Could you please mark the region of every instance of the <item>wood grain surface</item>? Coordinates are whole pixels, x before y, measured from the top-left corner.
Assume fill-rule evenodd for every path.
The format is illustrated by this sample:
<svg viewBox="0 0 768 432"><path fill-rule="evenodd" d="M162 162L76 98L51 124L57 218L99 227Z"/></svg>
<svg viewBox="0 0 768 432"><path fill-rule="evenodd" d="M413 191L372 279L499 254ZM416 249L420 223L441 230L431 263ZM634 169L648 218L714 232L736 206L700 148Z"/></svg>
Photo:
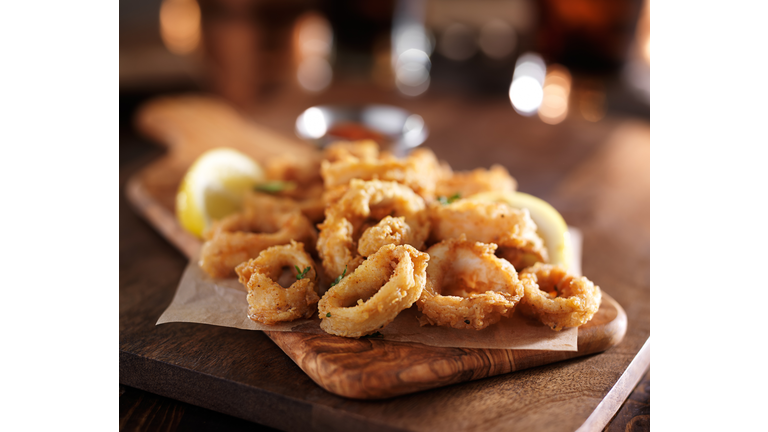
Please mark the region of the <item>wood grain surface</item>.
<svg viewBox="0 0 768 432"><path fill-rule="evenodd" d="M537 430L600 430L610 421L647 369L650 360L649 289L648 125L617 119L596 124L567 122L555 128L515 116L507 104L429 98L407 103L404 107L423 116L433 133L427 144L458 170L499 163L511 171L523 190L552 202L570 224L584 232L583 272L626 309L628 331L621 342L605 352L511 373L377 401L357 401L333 395L316 384L263 333L181 323L153 326L170 302L187 259L151 226L137 217L122 193L120 199L120 381L123 385L282 430ZM294 99L251 114L259 123L289 135L296 115L309 104L366 101L392 104L391 96L341 89L314 100ZM147 144L142 156L123 166L121 142L121 192L134 174L168 154L168 149Z"/></svg>
<svg viewBox="0 0 768 432"><path fill-rule="evenodd" d="M268 336L308 374L316 383L334 394L359 399L376 399L396 396L448 385L512 372L600 352L620 342L626 331L626 316L623 310L611 297L606 295L599 311L588 324L579 329L578 351L508 350L433 347L414 343L403 343L366 338L356 339L286 332L267 332Z"/></svg>

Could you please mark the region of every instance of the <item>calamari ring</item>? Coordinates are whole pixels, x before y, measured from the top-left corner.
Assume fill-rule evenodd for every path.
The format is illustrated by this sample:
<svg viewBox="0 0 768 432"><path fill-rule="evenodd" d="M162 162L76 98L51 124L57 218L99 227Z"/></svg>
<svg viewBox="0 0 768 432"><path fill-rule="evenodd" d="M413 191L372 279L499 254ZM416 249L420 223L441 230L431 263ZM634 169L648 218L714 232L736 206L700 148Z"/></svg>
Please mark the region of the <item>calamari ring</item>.
<svg viewBox="0 0 768 432"><path fill-rule="evenodd" d="M430 261L427 271L427 282L417 305L423 316L419 318L422 326L427 324L480 330L499 321L503 317L509 317L515 307L523 296L523 286L518 279L516 271L510 263L493 255L497 245L467 241L463 235L460 239L450 239L434 245L428 249Z"/></svg>
<svg viewBox="0 0 768 432"><path fill-rule="evenodd" d="M283 152L269 157L264 163L264 167L266 178L273 180L289 181L297 184L296 192L300 193L309 186L318 183L322 183L322 178L320 175L320 153L314 153L310 154L306 153L299 155L293 152Z"/></svg>
<svg viewBox="0 0 768 432"><path fill-rule="evenodd" d="M601 289L585 277L579 277L569 273L564 267L550 264L537 263L533 266L522 271L519 275L525 290L525 294L519 306L521 313L527 316L535 318L557 331L561 330L566 327L576 327L587 323L599 309L601 301Z"/></svg>
<svg viewBox="0 0 768 432"><path fill-rule="evenodd" d="M476 201L471 199L461 199L446 205L434 203L429 208L432 221L431 241L437 242L448 239L459 238L463 233L468 240L499 245L497 255L508 260L518 270L540 262L546 262L550 259L542 239L536 232L537 228L527 209L516 209L501 203Z"/></svg>
<svg viewBox="0 0 768 432"><path fill-rule="evenodd" d="M400 159L393 157L382 156L377 159L361 159L353 156L349 156L334 162L324 160L321 165L321 175L327 188L350 183L353 179L394 181L408 186L415 192L425 199L434 199L435 184L442 174L442 168L434 154L431 150L423 148L414 150L409 156Z"/></svg>
<svg viewBox="0 0 768 432"><path fill-rule="evenodd" d="M322 199L324 188L323 181L320 175L320 161L319 154L306 157L301 157L291 154L279 154L267 160L264 166L267 179L274 181L281 181L293 184L295 186L268 193L268 197L288 203L294 207L300 209L312 222L319 223L324 217L324 203ZM251 194L256 196L265 194ZM259 201L264 202L261 198Z"/></svg>
<svg viewBox="0 0 768 432"><path fill-rule="evenodd" d="M292 240L297 240L309 245L314 245L317 239L317 235L311 223L301 212L297 210L286 213L274 213L248 208L245 211L228 216L214 223L210 231L209 240L202 245L199 264L202 269L212 277L221 278L232 276L237 265L257 256L264 250L272 246L288 244Z"/></svg>
<svg viewBox="0 0 768 432"><path fill-rule="evenodd" d="M239 281L248 288L247 300L249 304L248 317L254 321L269 325L273 325L280 322L292 321L303 318L309 318L315 313L315 306L319 299L317 292L317 283L318 275L315 269L315 263L305 251L302 243L291 241L290 245L273 246L262 251L257 258L252 259L237 266L235 270L239 277ZM283 288L277 281L286 266L297 277L296 266L304 272L302 278L297 280L287 288Z"/></svg>
<svg viewBox="0 0 768 432"><path fill-rule="evenodd" d="M462 172L452 172L449 168L445 168L446 174L437 182L435 190L435 195L439 196L450 197L456 194L465 198L477 193L489 191L497 191L512 192L516 191L517 185L516 181L502 165L494 165L489 169L478 168L474 170Z"/></svg>
<svg viewBox="0 0 768 432"><path fill-rule="evenodd" d="M360 255L366 257L371 255L380 249L380 247L387 244L400 245L415 243L413 236L414 232L406 222L404 217L397 217L387 216L377 224L365 230L358 241L358 251ZM423 239L421 243L423 246Z"/></svg>
<svg viewBox="0 0 768 432"><path fill-rule="evenodd" d="M326 208L331 206L338 202L344 195L349 188L348 184L340 185L328 188L325 188L322 197L323 202Z"/></svg>
<svg viewBox="0 0 768 432"><path fill-rule="evenodd" d="M343 278L324 295L318 305L319 315L322 320L320 325L322 329L331 334L348 337L359 337L376 332L394 320L401 311L412 306L420 296L425 285L427 264L430 258L426 253L420 252L408 245L385 245L363 262L355 271Z"/></svg>
<svg viewBox="0 0 768 432"><path fill-rule="evenodd" d="M406 186L395 182L386 182L377 180L367 181L353 179L343 196L326 210L326 219L319 227L320 231L317 243L317 248L327 275L332 278L338 277L346 269L348 273L354 270L365 258L358 251L358 240L366 231L388 216L395 218L403 217L403 222L409 226L410 236L390 237L393 242L403 242L417 249L423 248L424 242L429 234L430 224L429 216L423 199ZM364 251L368 254L376 252L377 248L373 251L372 243L366 240ZM375 237L372 231L368 238ZM376 245L381 246L382 240Z"/></svg>
<svg viewBox="0 0 768 432"><path fill-rule="evenodd" d="M245 195L243 206L246 209L253 209L263 213L284 213L299 210L311 221L320 223L324 218L324 211L325 203L323 199L323 195L324 189L321 183L303 187L303 192L299 194L292 192L282 192L270 193L250 192Z"/></svg>

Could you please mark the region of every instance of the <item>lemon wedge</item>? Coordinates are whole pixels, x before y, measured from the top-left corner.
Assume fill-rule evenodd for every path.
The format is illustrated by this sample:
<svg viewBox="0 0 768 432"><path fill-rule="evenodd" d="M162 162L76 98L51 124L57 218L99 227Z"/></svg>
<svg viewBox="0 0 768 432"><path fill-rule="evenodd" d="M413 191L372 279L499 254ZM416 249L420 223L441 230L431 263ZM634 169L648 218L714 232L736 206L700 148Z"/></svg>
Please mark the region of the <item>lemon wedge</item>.
<svg viewBox="0 0 768 432"><path fill-rule="evenodd" d="M542 239L549 253L550 263L563 265L567 268L571 268L571 240L567 225L564 219L557 210L545 201L532 195L519 192L498 192L494 191L475 194L468 198L484 201L499 202L507 204L515 208L521 209L525 208L529 210L531 217L537 226L537 232Z"/></svg>
<svg viewBox="0 0 768 432"><path fill-rule="evenodd" d="M243 198L246 192L265 179L265 175L261 166L247 155L230 148L216 148L203 153L192 165L186 173L181 183L176 196L176 216L183 228L200 238L213 220L218 219L238 211L242 205Z"/></svg>

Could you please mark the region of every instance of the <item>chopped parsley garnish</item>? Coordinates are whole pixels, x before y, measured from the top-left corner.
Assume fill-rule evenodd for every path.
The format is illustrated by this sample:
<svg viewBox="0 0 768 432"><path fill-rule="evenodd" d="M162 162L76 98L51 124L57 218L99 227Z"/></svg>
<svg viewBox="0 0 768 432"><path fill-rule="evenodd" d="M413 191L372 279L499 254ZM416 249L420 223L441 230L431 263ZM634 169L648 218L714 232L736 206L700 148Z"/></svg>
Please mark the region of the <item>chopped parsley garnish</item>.
<svg viewBox="0 0 768 432"><path fill-rule="evenodd" d="M337 277L331 284L330 286L332 287L338 284L345 275L347 270L347 269L346 265L345 268L342 274Z"/></svg>
<svg viewBox="0 0 768 432"><path fill-rule="evenodd" d="M446 205L452 203L457 200L461 198L459 193L456 193L449 197L442 196L438 197L438 200L441 204Z"/></svg>
<svg viewBox="0 0 768 432"><path fill-rule="evenodd" d="M274 181L267 181L256 185L254 190L269 193L276 193L284 191L288 191L292 190L296 188L296 183L288 181L272 180Z"/></svg>
<svg viewBox="0 0 768 432"><path fill-rule="evenodd" d="M311 267L307 267L302 271L298 266L294 265L295 268L298 273L296 276L296 280L300 280L305 277L308 271Z"/></svg>
<svg viewBox="0 0 768 432"><path fill-rule="evenodd" d="M329 311L326 315L326 317L331 317L331 313Z"/></svg>

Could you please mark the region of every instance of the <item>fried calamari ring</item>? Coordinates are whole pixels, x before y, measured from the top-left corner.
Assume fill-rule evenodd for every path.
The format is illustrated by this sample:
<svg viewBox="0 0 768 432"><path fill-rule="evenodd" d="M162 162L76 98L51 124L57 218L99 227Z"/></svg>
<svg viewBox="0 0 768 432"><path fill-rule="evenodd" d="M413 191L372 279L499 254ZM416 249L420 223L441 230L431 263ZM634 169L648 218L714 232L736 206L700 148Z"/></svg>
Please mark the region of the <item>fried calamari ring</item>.
<svg viewBox="0 0 768 432"><path fill-rule="evenodd" d="M321 183L316 185L308 186L305 192L295 196L290 193L278 192L274 194L257 192L250 192L246 194L244 201L244 208L248 208L267 213L285 213L295 210L299 210L311 221L318 223L324 219L324 213L325 203L323 197L324 189Z"/></svg>
<svg viewBox="0 0 768 432"><path fill-rule="evenodd" d="M480 330L498 322L503 317L508 317L523 296L523 286L518 279L516 270L506 261L494 256L496 245L469 241L463 238L446 240L429 248L430 263L427 269L427 282L417 305L423 316L419 318L422 326L427 324Z"/></svg>
<svg viewBox="0 0 768 432"><path fill-rule="evenodd" d="M451 172L449 167L446 167L447 174L437 182L435 190L435 196L451 197L456 195L465 198L477 193L489 191L497 191L512 192L516 191L517 185L516 181L502 165L494 165L488 170L480 168L471 171L461 172Z"/></svg>
<svg viewBox="0 0 768 432"><path fill-rule="evenodd" d="M400 245L416 243L413 230L405 221L405 217L397 217L387 216L377 224L365 230L358 241L358 251L360 255L366 257L371 255L380 249L380 247L387 244ZM423 246L423 239L421 243Z"/></svg>
<svg viewBox="0 0 768 432"><path fill-rule="evenodd" d="M437 159L432 151L427 149L415 149L410 156L401 159L383 156L378 159L362 159L351 156L335 162L324 160L321 166L321 172L326 188L332 187L349 183L353 179L394 181L408 186L415 192L425 199L433 199L435 184L442 173L442 169Z"/></svg>
<svg viewBox="0 0 768 432"><path fill-rule="evenodd" d="M344 195L349 188L348 184L340 185L324 189L322 197L324 204L326 208L331 206L338 202Z"/></svg>
<svg viewBox="0 0 768 432"><path fill-rule="evenodd" d="M426 281L426 269L430 256L408 245L385 245L367 259L355 271L343 278L323 296L318 305L319 315L322 320L320 325L323 330L334 335L357 338L377 331L393 321L401 311L410 307L420 296Z"/></svg>
<svg viewBox="0 0 768 432"><path fill-rule="evenodd" d="M541 238L536 232L537 228L527 209L516 209L502 203L475 201L471 199L462 199L446 205L434 203L429 208L432 221L431 241L437 242L466 235L467 240L488 243L494 243L498 245L497 255L508 260L517 269L525 268L537 262L545 262L549 260L548 253Z"/></svg>
<svg viewBox="0 0 768 432"><path fill-rule="evenodd" d="M391 236L390 240L398 244L409 244L417 249L423 248L424 242L429 234L430 222L423 199L406 186L395 182L386 182L377 180L367 181L353 179L342 197L326 210L326 219L319 226L320 232L317 244L317 248L327 275L332 278L339 276L346 269L351 273L363 260L365 255L361 255L358 250L358 240L363 236L371 241L366 240L363 251L369 254L375 252L372 246L374 239L379 247L384 243L372 233L366 237L364 233L387 216L398 218L402 217L404 222L409 228L409 236Z"/></svg>
<svg viewBox="0 0 768 432"><path fill-rule="evenodd" d="M235 268L241 283L248 288L247 298L249 305L248 315L251 320L268 325L310 317L314 314L319 297L317 293L317 285L318 275L315 269L316 265L309 255L305 252L303 244L292 241L290 245L273 246L262 251L257 258L242 263ZM292 272L296 280L287 288L283 288L277 281L286 267Z"/></svg>
<svg viewBox="0 0 768 432"><path fill-rule="evenodd" d="M310 185L317 183L322 183L322 179L320 175L320 165L321 157L319 152L314 152L310 153L303 153L300 155L292 153L282 153L267 160L264 164L265 174L268 179L293 182L298 186L297 191L299 192L306 189Z"/></svg>
<svg viewBox="0 0 768 432"><path fill-rule="evenodd" d="M293 212L297 210L301 211L301 206L297 201L293 199L260 192L251 191L245 194L243 201L243 207L244 211L248 212L272 214L280 214Z"/></svg>
<svg viewBox="0 0 768 432"><path fill-rule="evenodd" d="M251 208L247 208L242 212L228 216L214 223L201 250L199 266L213 278L222 278L232 276L236 266L257 256L265 249L272 246L288 244L292 240L296 240L312 246L316 243L317 235L311 223L300 211L296 210L284 213L269 213Z"/></svg>
<svg viewBox="0 0 768 432"><path fill-rule="evenodd" d="M564 267L550 264L538 263L520 272L520 279L524 286L525 294L519 306L520 312L527 316L535 318L557 331L561 330L566 327L576 327L587 323L599 309L601 301L601 289L585 277L578 277L567 272Z"/></svg>

